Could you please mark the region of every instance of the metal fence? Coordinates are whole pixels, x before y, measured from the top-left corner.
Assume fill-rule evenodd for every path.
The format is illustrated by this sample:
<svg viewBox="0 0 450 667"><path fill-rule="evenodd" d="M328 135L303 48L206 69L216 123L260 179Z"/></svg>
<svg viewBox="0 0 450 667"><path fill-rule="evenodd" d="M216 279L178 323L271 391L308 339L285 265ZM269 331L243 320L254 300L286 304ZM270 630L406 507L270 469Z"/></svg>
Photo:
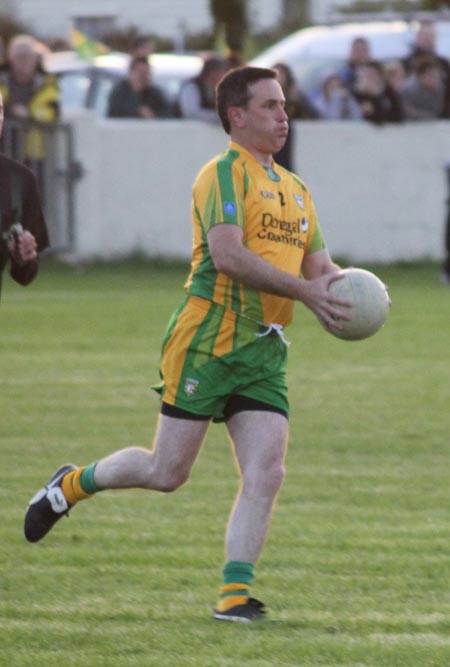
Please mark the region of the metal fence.
<svg viewBox="0 0 450 667"><path fill-rule="evenodd" d="M81 176L81 168L75 159L73 127L63 122L53 125L34 124L5 120L3 132L0 142L0 150L6 155L25 164L35 173L41 194L44 212L49 232L52 252L66 252L74 249L75 233L75 203L74 190L76 182ZM30 157L29 143L31 131L34 137L38 137L41 150L41 158Z"/></svg>

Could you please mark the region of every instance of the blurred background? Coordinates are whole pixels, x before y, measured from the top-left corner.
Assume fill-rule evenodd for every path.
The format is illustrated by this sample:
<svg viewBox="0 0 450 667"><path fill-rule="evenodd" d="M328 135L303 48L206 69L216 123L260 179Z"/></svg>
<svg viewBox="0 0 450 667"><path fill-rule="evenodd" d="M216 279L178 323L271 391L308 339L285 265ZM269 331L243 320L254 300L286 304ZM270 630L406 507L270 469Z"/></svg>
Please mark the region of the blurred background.
<svg viewBox="0 0 450 667"><path fill-rule="evenodd" d="M291 130L286 149L276 157L277 162L298 173L312 189L320 219L333 254L354 263L429 260L443 262L442 280L447 281L448 181L447 161L450 157L450 8L443 2L404 0L399 2L331 0L166 0L106 2L99 0L0 0L0 89L6 102L1 151L32 166L38 177L51 237L52 253L75 262L121 258L133 255L187 259L190 254L190 189L198 169L216 153L226 148L227 140L214 114L214 86L228 68L247 63L278 69L286 97ZM16 84L26 49L36 52L35 66L22 88Z"/></svg>

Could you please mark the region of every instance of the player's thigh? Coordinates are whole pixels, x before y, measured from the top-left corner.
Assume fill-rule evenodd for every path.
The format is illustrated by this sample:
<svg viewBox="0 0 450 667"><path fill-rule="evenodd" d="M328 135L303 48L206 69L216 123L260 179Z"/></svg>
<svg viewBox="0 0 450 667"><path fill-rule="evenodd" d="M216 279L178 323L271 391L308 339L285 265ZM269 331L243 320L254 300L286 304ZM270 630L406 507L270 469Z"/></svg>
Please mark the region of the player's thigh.
<svg viewBox="0 0 450 667"><path fill-rule="evenodd" d="M287 449L288 433L288 421L286 417L279 413L268 411L241 411L233 415L227 422L227 427L233 446L242 477L250 485L263 485L265 480L270 488L279 486L284 476L284 461Z"/></svg>
<svg viewBox="0 0 450 667"><path fill-rule="evenodd" d="M153 448L155 469L162 473L178 472L188 474L200 450L209 425L209 420L195 420L172 417L160 414L156 431Z"/></svg>

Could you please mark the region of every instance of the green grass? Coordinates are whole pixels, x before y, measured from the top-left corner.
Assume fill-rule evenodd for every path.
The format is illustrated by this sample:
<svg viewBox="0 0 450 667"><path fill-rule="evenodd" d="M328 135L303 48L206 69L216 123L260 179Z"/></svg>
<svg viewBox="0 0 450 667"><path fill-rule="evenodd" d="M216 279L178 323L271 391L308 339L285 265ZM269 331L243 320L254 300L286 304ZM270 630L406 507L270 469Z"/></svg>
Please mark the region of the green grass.
<svg viewBox="0 0 450 667"><path fill-rule="evenodd" d="M289 331L291 431L287 478L279 497L270 536L260 562L253 592L270 607L270 622L248 627L211 621L223 559L223 535L237 481L224 426L212 426L188 485L168 496L135 491L105 492L78 507L39 545L26 544L22 534L23 513L29 499L59 464L68 461L85 464L128 444L150 445L160 402L149 386L157 381L160 346L167 319L180 300L186 268L136 262L78 269L47 262L34 285L23 290L5 278L0 315L0 664L9 667L227 667L237 665L252 667L448 667L450 663L449 457L450 451L450 290L439 285L437 266L375 267L389 287L394 305L386 327L372 339L356 343L340 341L325 333L306 310L299 306Z"/></svg>

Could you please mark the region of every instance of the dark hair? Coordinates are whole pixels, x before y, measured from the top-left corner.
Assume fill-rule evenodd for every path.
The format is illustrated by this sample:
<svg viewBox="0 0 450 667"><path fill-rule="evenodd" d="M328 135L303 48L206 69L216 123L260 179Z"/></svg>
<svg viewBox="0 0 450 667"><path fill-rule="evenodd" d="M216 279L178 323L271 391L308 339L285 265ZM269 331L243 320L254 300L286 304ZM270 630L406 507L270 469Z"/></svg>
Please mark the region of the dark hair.
<svg viewBox="0 0 450 667"><path fill-rule="evenodd" d="M212 71L216 71L220 70L225 71L228 67L226 59L220 57L212 56L207 58L206 58L204 62L199 76L202 78L208 76Z"/></svg>
<svg viewBox="0 0 450 667"><path fill-rule="evenodd" d="M138 36L132 42L130 50L132 51L140 49L142 47L146 47L150 45L152 40L148 37L144 36Z"/></svg>
<svg viewBox="0 0 450 667"><path fill-rule="evenodd" d="M247 66L243 66L232 70L223 76L216 89L216 105L217 111L225 131L229 135L231 128L228 116L228 109L233 106L245 108L250 100L251 96L248 90L249 86L263 79L277 79L277 72L271 69Z"/></svg>
<svg viewBox="0 0 450 667"><path fill-rule="evenodd" d="M130 72L134 70L134 68L138 65L145 65L148 67L150 66L148 61L146 57L140 56L141 57L132 58L130 61L129 66L129 70Z"/></svg>
<svg viewBox="0 0 450 667"><path fill-rule="evenodd" d="M288 89L292 87L296 82L295 77L291 68L287 63L280 62L273 65L272 68L283 73L285 77L286 81L286 88Z"/></svg>

